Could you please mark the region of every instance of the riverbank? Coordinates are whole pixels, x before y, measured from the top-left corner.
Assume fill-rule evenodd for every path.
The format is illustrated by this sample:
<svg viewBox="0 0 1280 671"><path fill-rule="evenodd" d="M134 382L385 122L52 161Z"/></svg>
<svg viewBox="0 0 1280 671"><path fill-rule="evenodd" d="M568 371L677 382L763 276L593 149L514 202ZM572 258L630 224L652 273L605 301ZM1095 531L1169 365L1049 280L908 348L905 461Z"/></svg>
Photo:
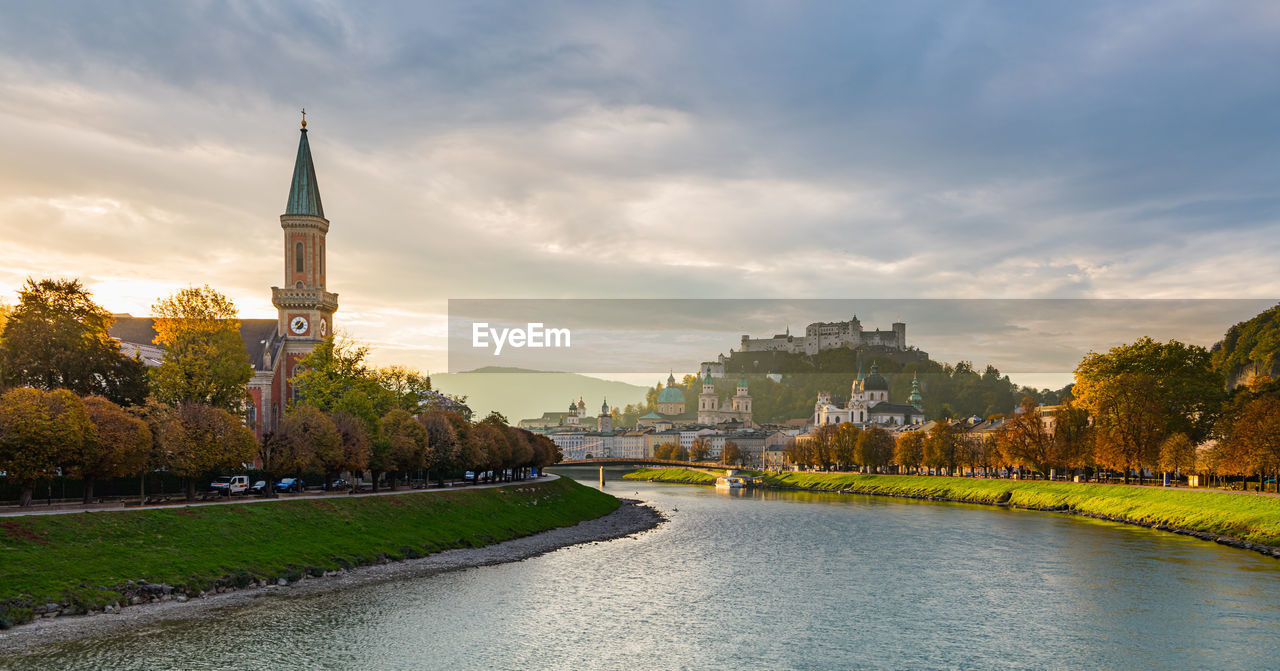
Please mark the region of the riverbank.
<svg viewBox="0 0 1280 671"><path fill-rule="evenodd" d="M308 578L350 574L353 568L416 558L458 548L481 548L559 528L548 547L543 540L533 543L540 553L566 545L610 536L610 522L584 535L574 525L618 511L620 500L564 477L489 489L314 500L281 501L265 505L215 506L10 518L0 521L0 620L7 627L38 619L40 624L69 615L129 613L139 604L181 604L240 590L280 587ZM507 560L508 550L500 549L480 564Z"/></svg>
<svg viewBox="0 0 1280 671"><path fill-rule="evenodd" d="M1082 515L1183 534L1280 558L1280 498L1235 493L1163 489L1117 485L918 476L868 475L848 473L787 473L772 473L758 480L760 486L773 489L847 493L993 505ZM701 472L653 473L685 469L642 469L622 476L627 479L704 484Z"/></svg>

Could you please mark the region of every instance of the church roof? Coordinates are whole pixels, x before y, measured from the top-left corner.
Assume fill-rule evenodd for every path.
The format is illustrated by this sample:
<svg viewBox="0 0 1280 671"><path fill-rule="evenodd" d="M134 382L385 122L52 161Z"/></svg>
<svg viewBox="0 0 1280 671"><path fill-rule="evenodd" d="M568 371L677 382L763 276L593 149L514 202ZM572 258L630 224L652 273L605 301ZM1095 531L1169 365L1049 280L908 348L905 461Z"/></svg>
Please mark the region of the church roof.
<svg viewBox="0 0 1280 671"><path fill-rule="evenodd" d="M864 390L888 391L889 387L887 380L879 374L877 364L873 362L870 375L864 380Z"/></svg>
<svg viewBox="0 0 1280 671"><path fill-rule="evenodd" d="M922 411L914 406L906 404L887 402L881 402L870 407L869 414L891 414L895 415L899 414L908 415L923 415Z"/></svg>
<svg viewBox="0 0 1280 671"><path fill-rule="evenodd" d="M323 218L324 214L308 140L307 131L304 127L300 135L300 139L285 215L309 215Z"/></svg>
<svg viewBox="0 0 1280 671"><path fill-rule="evenodd" d="M658 397L658 403L684 403L685 399L683 391L678 387L672 386L668 386L661 391Z"/></svg>
<svg viewBox="0 0 1280 671"><path fill-rule="evenodd" d="M239 331L247 357L255 370L266 370L263 355L267 348L278 345L278 319L239 319L240 327ZM150 346L159 349L154 343L156 335L153 318L139 318L128 315L115 315L115 320L108 332L110 336L133 348Z"/></svg>

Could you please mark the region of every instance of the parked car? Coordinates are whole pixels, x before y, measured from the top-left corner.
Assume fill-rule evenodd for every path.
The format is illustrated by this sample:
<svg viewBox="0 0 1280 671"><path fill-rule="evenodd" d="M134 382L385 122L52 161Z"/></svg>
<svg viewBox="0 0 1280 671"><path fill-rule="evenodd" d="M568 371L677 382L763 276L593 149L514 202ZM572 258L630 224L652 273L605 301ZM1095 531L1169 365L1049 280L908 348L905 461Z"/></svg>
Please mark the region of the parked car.
<svg viewBox="0 0 1280 671"><path fill-rule="evenodd" d="M267 489L267 485L266 481L259 480L249 487L248 492L252 494L260 494L264 493Z"/></svg>
<svg viewBox="0 0 1280 671"><path fill-rule="evenodd" d="M275 488L277 492L300 492L303 490L304 484L301 479L293 478L284 478L275 484Z"/></svg>
<svg viewBox="0 0 1280 671"><path fill-rule="evenodd" d="M330 489L340 489L347 488L350 484L343 478L338 478L333 480L330 486Z"/></svg>
<svg viewBox="0 0 1280 671"><path fill-rule="evenodd" d="M244 494L248 489L249 485L247 476L241 475L235 476L222 476L216 479L210 486L211 490L224 496L229 496L237 494Z"/></svg>

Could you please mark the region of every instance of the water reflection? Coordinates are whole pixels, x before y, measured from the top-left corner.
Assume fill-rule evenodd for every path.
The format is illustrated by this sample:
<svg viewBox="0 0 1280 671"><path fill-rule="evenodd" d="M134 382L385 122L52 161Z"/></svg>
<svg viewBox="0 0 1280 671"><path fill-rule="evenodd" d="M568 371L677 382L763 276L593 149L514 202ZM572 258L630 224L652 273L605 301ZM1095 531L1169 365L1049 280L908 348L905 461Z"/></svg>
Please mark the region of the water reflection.
<svg viewBox="0 0 1280 671"><path fill-rule="evenodd" d="M1269 668L1279 652L1280 606L1272 596L1280 585L1280 561L1176 535L1084 518L977 506L821 493L736 490L624 482L609 478L607 492L642 498L671 513L668 525L636 538L570 548L519 563L468 570L316 596L273 599L200 622L181 622L114 637L59 646L34 655L0 661L0 668L118 669L291 668L609 669L743 667L752 668Z"/></svg>

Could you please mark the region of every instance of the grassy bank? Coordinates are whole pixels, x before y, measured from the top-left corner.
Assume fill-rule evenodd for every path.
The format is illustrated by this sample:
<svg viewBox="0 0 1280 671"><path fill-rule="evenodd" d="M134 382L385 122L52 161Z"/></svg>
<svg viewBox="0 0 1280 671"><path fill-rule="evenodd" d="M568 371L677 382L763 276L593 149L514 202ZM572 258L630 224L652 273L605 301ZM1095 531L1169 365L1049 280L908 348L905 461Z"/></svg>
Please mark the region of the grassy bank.
<svg viewBox="0 0 1280 671"><path fill-rule="evenodd" d="M498 488L366 497L336 498L148 510L0 518L0 626L27 621L48 603L66 604L71 613L97 609L134 598L153 599L162 584L173 588L173 594L196 594L222 587L244 587L260 581L295 580L302 576L381 561L416 557L451 548L482 546L605 515L620 505L615 498L564 478ZM135 584L144 579L151 587Z"/></svg>
<svg viewBox="0 0 1280 671"><path fill-rule="evenodd" d="M1280 498L1221 492L1197 491L1116 485L939 477L868 475L841 473L785 473L769 475L762 481L765 487L822 491L852 491L865 494L945 499L988 504L1005 504L1030 508L1061 510L1111 518L1149 526L1162 526L1206 534L1226 536L1257 544L1280 547ZM663 482L680 482L703 474L690 471L686 474L666 473ZM651 478L642 476L655 469L645 469L623 477Z"/></svg>
<svg viewBox="0 0 1280 671"><path fill-rule="evenodd" d="M625 479L644 480L658 482L685 484L714 485L717 476L706 472L681 468L642 468L621 476Z"/></svg>

